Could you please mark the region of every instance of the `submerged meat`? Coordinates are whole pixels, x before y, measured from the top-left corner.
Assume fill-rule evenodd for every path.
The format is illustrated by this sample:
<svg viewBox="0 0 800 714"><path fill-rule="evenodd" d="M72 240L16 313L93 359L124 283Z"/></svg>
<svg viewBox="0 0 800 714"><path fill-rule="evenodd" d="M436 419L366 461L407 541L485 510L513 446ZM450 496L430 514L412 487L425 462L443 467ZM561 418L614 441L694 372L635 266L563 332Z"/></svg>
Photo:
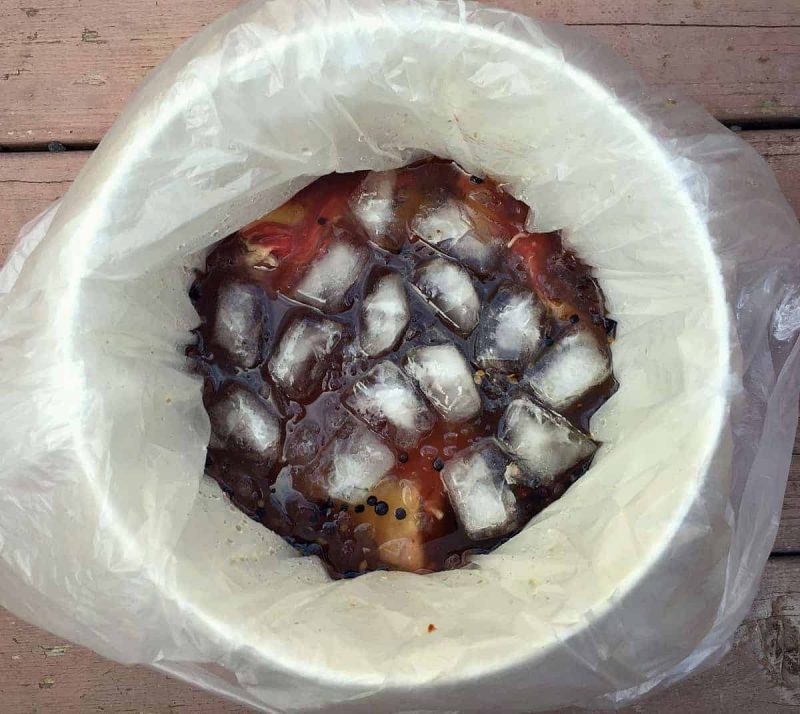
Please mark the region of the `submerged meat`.
<svg viewBox="0 0 800 714"><path fill-rule="evenodd" d="M382 568L421 572L456 567L512 536L584 472L598 448L589 431L589 418L613 391L609 337L602 295L587 266L564 248L559 235L526 232L527 209L489 180L467 175L451 162L430 161L387 172L330 175L313 183L282 206L218 244L191 292L201 320L197 345L188 352L205 379L204 396L212 427L207 469L240 508L288 540L304 554L321 557L335 577L347 577Z"/></svg>

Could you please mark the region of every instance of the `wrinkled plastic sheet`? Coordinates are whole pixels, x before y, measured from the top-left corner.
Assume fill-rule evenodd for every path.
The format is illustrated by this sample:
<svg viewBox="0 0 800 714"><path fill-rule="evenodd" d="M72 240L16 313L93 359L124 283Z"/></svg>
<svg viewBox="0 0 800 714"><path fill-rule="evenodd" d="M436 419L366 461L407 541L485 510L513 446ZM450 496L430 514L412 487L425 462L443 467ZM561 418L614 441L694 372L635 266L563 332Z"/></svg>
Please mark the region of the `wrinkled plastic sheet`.
<svg viewBox="0 0 800 714"><path fill-rule="evenodd" d="M419 0L280 0L246 4L183 45L139 90L61 203L25 229L0 278L0 602L20 617L123 663L146 663L266 711L536 711L567 704L617 706L719 660L749 607L776 532L797 416L800 309L798 225L767 167L754 151L696 107L678 98L653 95L616 57L580 33L484 6ZM568 244L594 267L619 330L612 354L620 389L593 419L592 431L604 444L588 474L509 542L462 570L427 575L376 573L332 583L316 558L302 558L278 537L236 511L202 474L209 431L198 378L188 373L182 354L197 319L186 293L193 271L216 240L276 206L315 178L330 172L399 167L428 154L453 158L469 171L493 176L533 209L533 227L564 230Z"/></svg>

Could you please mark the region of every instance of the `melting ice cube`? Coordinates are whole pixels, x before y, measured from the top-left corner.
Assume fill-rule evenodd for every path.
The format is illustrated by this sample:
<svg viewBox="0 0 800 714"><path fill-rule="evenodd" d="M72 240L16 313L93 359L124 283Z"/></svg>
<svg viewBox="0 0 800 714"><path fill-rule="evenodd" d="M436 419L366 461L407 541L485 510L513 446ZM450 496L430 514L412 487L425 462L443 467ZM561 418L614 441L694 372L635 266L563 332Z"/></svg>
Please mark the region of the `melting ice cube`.
<svg viewBox="0 0 800 714"><path fill-rule="evenodd" d="M330 243L324 251L311 265L294 289L294 297L300 301L329 313L339 312L346 308L346 298L347 294L359 277L368 258L369 252L367 246L341 239L337 239Z"/></svg>
<svg viewBox="0 0 800 714"><path fill-rule="evenodd" d="M301 401L309 397L319 390L334 353L344 334L342 325L331 320L309 313L301 313L291 319L282 334L279 342L268 363L269 373L274 381L280 386L289 398Z"/></svg>
<svg viewBox="0 0 800 714"><path fill-rule="evenodd" d="M214 402L208 411L212 427L212 446L234 449L247 459L260 462L268 468L275 464L280 456L282 437L282 421L275 407L238 384L225 389L219 400Z"/></svg>
<svg viewBox="0 0 800 714"><path fill-rule="evenodd" d="M219 292L213 328L213 342L223 350L230 361L237 366L243 368L253 368L260 360L263 330L264 308L263 293L257 286L234 282L223 286Z"/></svg>
<svg viewBox="0 0 800 714"><path fill-rule="evenodd" d="M389 436L401 447L408 448L415 446L423 436L431 431L435 422L435 417L409 379L400 368L387 360L375 366L360 380L354 383L344 398L344 403L348 410L359 417L377 432Z"/></svg>
<svg viewBox="0 0 800 714"><path fill-rule="evenodd" d="M462 267L446 259L436 258L421 264L416 271L414 281L417 288L451 325L464 334L468 334L477 326L480 310L480 300L467 271Z"/></svg>
<svg viewBox="0 0 800 714"><path fill-rule="evenodd" d="M502 536L512 531L519 525L520 514L516 499L506 479L506 473L511 463L495 439L488 438L478 441L471 447L460 452L446 464L441 476L457 518L470 538L477 541Z"/></svg>
<svg viewBox="0 0 800 714"><path fill-rule="evenodd" d="M392 469L395 463L395 455L381 438L358 422L351 428L342 430L325 448L321 456L321 468L324 474L329 497L352 503L364 501L371 488Z"/></svg>
<svg viewBox="0 0 800 714"><path fill-rule="evenodd" d="M441 204L424 208L412 219L411 230L423 240L481 275L489 275L497 263L501 244L490 236L478 236L465 208L458 201L451 199Z"/></svg>
<svg viewBox="0 0 800 714"><path fill-rule="evenodd" d="M457 348L451 344L422 346L411 349L405 357L404 369L415 381L423 393L446 422L457 423L467 421L480 412L481 402L469 364Z"/></svg>
<svg viewBox="0 0 800 714"><path fill-rule="evenodd" d="M312 461L318 454L324 442L324 435L322 429L318 423L309 419L304 419L302 424L294 428L287 436L284 451L284 460L293 465L305 465Z"/></svg>
<svg viewBox="0 0 800 714"><path fill-rule="evenodd" d="M351 211L372 242L388 251L397 252L405 240L405 231L396 214L395 195L396 171L372 172L364 179L351 200Z"/></svg>
<svg viewBox="0 0 800 714"><path fill-rule="evenodd" d="M611 375L611 364L608 346L590 329L578 324L567 332L553 345L526 371L525 380L539 399L556 410L567 407L575 402L591 388L604 382Z"/></svg>
<svg viewBox="0 0 800 714"><path fill-rule="evenodd" d="M597 445L586 435L574 427L562 417L540 406L527 397L522 397L510 402L499 427L499 436L522 468L521 472L509 474L510 480L526 483L530 485L549 484L556 477L590 456L596 451Z"/></svg>
<svg viewBox="0 0 800 714"><path fill-rule="evenodd" d="M362 304L360 316L360 340L362 349L369 357L377 357L390 351L397 345L408 325L410 318L410 312L403 279L397 273L388 273L379 278Z"/></svg>
<svg viewBox="0 0 800 714"><path fill-rule="evenodd" d="M501 287L482 316L476 340L475 357L477 363L484 368L494 368L509 372L521 373L538 350L542 341L545 310L534 293L519 286L508 284Z"/></svg>

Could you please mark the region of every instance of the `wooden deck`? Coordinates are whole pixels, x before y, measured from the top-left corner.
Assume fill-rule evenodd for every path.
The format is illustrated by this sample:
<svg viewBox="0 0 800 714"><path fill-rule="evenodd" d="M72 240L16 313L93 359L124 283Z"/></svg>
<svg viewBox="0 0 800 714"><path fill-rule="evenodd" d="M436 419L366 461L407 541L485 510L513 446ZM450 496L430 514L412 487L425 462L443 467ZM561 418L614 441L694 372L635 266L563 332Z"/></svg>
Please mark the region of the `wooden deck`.
<svg viewBox="0 0 800 714"><path fill-rule="evenodd" d="M150 69L187 38L223 12L239 4L238 0L118 0L0 0L0 262L22 224L64 193L133 90ZM654 84L669 86L703 104L722 121L746 129L740 134L768 160L793 207L800 215L800 0L496 0L494 4L575 25L614 46ZM739 630L732 652L716 667L630 709L638 714L659 714L663 712L761 713L800 711L800 440L796 442L780 530L752 612ZM138 712L150 714L199 713L230 714L244 710L144 668L117 665L30 626L0 611L0 714L81 714ZM48 153L46 145L56 140L70 149L64 153Z"/></svg>

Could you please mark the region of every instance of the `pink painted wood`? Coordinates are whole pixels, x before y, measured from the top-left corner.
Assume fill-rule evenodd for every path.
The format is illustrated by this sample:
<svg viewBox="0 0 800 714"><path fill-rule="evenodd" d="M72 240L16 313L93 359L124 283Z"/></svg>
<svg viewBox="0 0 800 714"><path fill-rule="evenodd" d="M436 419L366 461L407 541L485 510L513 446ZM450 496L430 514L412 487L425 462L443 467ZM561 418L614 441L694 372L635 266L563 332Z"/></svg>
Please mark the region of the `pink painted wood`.
<svg viewBox="0 0 800 714"><path fill-rule="evenodd" d="M89 0L73 3L43 3L36 0L0 0L0 145L19 147L52 140L75 143L97 143L111 124L123 104L150 69L167 56L180 43L227 10L237 6L240 0L151 0L129 3ZM612 45L654 84L669 85L704 104L720 118L739 121L767 121L800 115L800 41L800 4L792 0L636 0L497 0L496 4L539 17L581 25L586 31Z"/></svg>

